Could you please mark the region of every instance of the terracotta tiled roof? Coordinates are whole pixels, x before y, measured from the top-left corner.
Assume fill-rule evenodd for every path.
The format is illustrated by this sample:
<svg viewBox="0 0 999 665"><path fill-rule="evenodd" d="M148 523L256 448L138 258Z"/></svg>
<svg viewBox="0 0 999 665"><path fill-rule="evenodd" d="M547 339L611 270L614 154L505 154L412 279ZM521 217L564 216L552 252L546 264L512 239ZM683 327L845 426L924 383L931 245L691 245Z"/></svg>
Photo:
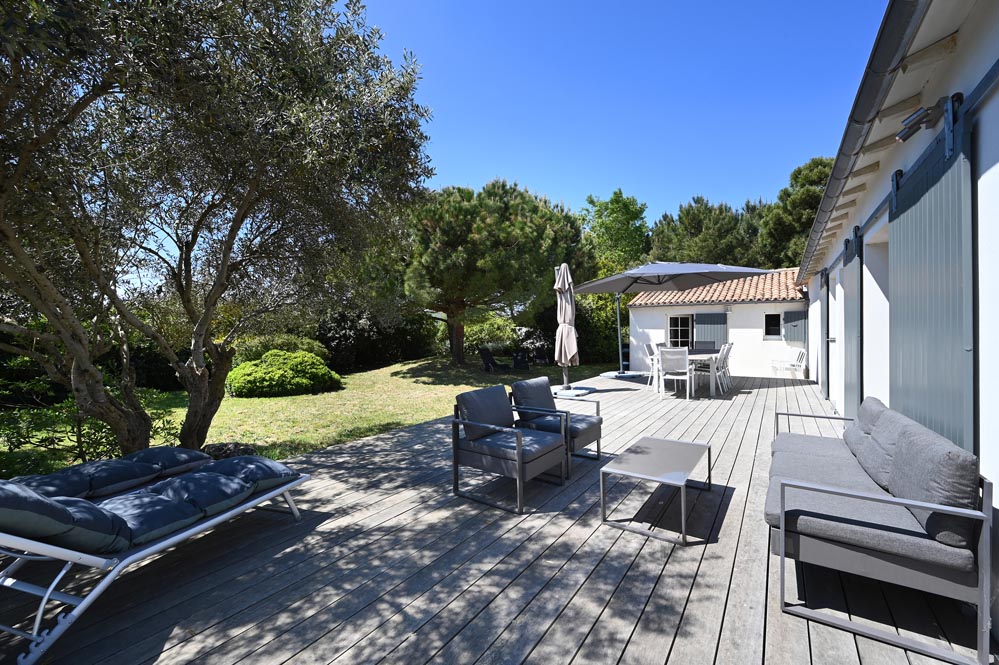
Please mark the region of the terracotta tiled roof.
<svg viewBox="0 0 999 665"><path fill-rule="evenodd" d="M803 291L794 285L798 268L788 268L743 278L728 280L701 287L677 291L648 291L639 293L630 303L629 307L645 307L679 305L735 303L798 301L806 299Z"/></svg>

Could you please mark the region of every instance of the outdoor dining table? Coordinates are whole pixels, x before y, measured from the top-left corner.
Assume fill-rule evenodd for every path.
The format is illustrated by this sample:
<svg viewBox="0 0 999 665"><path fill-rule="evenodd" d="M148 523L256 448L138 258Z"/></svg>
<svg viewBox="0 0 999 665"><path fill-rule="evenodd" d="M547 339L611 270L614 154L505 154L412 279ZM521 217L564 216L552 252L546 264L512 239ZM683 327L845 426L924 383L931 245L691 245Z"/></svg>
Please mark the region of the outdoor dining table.
<svg viewBox="0 0 999 665"><path fill-rule="evenodd" d="M698 363L707 363L710 372L709 389L709 394L711 398L715 398L715 388L717 380L717 362L720 352L719 350L702 350L688 349L688 358L691 364ZM662 382L660 378L657 381L657 390L663 390ZM661 343L656 345L659 348L667 348L666 344ZM696 382L692 388L692 392L696 398Z"/></svg>

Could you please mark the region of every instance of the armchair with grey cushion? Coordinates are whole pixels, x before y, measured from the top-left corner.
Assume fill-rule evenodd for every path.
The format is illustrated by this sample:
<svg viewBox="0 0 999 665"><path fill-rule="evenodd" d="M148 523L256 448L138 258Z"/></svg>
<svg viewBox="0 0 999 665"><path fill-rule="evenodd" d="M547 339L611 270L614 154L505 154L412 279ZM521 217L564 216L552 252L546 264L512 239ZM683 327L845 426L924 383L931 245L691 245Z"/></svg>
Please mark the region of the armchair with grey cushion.
<svg viewBox="0 0 999 665"><path fill-rule="evenodd" d="M558 409L552 394L548 377L540 377L534 379L519 381L512 384L511 400L518 415L516 426L538 431L555 432L562 433L565 426L567 446L567 455L600 460L600 445L602 434L602 420L599 401L579 398L559 398L595 404L595 415L584 415ZM596 443L596 455L583 454L581 451L594 442ZM571 476L571 463L567 468Z"/></svg>
<svg viewBox="0 0 999 665"><path fill-rule="evenodd" d="M557 467L560 479L564 482L566 475L566 448L563 433L567 426L562 425L554 432L541 431L515 427L514 411L509 402L503 386L496 386L462 393L457 396L452 425L453 465L453 490L455 495L520 514L524 513L524 486L527 481ZM459 466L465 466L515 479L517 496L515 512L508 507L462 491L459 487Z"/></svg>

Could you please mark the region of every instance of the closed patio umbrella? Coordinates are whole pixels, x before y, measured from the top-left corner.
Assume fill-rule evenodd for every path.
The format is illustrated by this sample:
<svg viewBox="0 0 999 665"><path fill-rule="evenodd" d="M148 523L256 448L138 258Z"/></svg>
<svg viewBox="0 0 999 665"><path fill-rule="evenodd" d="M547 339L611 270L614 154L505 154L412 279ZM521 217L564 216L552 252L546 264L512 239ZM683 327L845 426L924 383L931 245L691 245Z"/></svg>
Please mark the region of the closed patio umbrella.
<svg viewBox="0 0 999 665"><path fill-rule="evenodd" d="M617 306L617 321L619 341L619 367L618 376L626 375L623 366L623 345L620 306L621 294L654 291L684 290L731 279L740 278L771 271L762 269L716 264L673 262L654 262L607 277L586 282L575 291L579 293L614 293Z"/></svg>
<svg viewBox="0 0 999 665"><path fill-rule="evenodd" d="M577 334L574 326L575 320L575 307L572 277L568 265L564 263L557 270L554 288L557 294L557 321L558 325L555 341L555 363L563 367L563 390L571 389L568 376L568 366L579 364L579 358L577 340Z"/></svg>

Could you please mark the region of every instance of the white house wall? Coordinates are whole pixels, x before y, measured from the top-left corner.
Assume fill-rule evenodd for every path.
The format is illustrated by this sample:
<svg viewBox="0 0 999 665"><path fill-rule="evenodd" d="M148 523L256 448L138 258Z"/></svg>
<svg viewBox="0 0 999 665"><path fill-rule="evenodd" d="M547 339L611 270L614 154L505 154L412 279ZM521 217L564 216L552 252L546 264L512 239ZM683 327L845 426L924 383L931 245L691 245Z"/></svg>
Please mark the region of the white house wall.
<svg viewBox="0 0 999 665"><path fill-rule="evenodd" d="M978 107L974 124L972 166L975 185L973 191L977 241L977 393L977 446L983 475L999 482L999 380L999 344L994 343L995 331L999 329L999 266L996 250L999 246L999 92L995 86L990 95ZM956 51L932 72L921 94L922 104L927 105L959 91L967 97L999 58L999 1L983 0L976 3L960 28ZM837 257L855 225L862 225L891 191L890 178L897 169L909 170L943 127L942 123L931 131L923 130L906 142L880 154L880 169L866 181L868 189L860 195L849 219L823 259L823 265L828 267ZM886 299L871 293L870 281L877 277L865 269L864 394L882 396L890 403L883 359L890 342L881 331L868 324L868 320L881 320L890 304L890 283ZM821 357L819 324L819 280L817 275L810 280L810 358L813 367ZM842 376L843 360L840 345L832 344L829 359L831 377ZM993 588L999 588L999 528L993 531ZM899 118L893 118L891 127L875 126L872 136L880 137L901 127ZM993 606L993 626L999 626L999 604L998 600ZM871 239L878 230L872 228L864 240ZM886 257L876 253L872 258L878 262ZM814 378L818 378L825 369L820 367ZM999 511L995 511L994 522L999 521ZM885 248L890 262L890 245Z"/></svg>
<svg viewBox="0 0 999 665"><path fill-rule="evenodd" d="M807 305L804 301L789 303L758 303L732 304L727 318L729 342L733 344L730 360L731 373L738 376L770 377L774 375L772 367L774 360L791 360L800 349L789 345L782 340L764 339L764 328L765 314L805 310ZM630 308L630 367L633 371L646 372L650 369L644 349L646 343L656 344L665 342L667 316L685 315L726 311L726 306L722 305L682 306Z"/></svg>

